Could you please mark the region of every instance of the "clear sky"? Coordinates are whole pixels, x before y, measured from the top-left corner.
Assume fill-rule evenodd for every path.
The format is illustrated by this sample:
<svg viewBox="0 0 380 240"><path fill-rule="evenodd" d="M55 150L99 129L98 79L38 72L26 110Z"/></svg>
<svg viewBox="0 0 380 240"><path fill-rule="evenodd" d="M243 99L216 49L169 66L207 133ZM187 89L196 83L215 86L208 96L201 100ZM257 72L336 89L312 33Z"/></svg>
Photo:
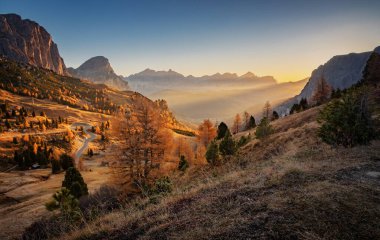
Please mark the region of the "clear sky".
<svg viewBox="0 0 380 240"><path fill-rule="evenodd" d="M148 68L159 70L172 69L186 75L191 74L197 76L219 72L235 72L239 74L251 71L259 75L272 75L280 81L299 80L310 75L311 71L335 55L372 50L380 44L380 0L304 0L300 1L282 0L275 1L267 0L254 1L194 0L185 1L153 0L118 1L106 0L71 1L21 0L0 0L0 13L16 13L37 22L48 30L57 44L67 67L77 67L90 57L102 55L108 58L116 73L126 75L132 74Z"/></svg>

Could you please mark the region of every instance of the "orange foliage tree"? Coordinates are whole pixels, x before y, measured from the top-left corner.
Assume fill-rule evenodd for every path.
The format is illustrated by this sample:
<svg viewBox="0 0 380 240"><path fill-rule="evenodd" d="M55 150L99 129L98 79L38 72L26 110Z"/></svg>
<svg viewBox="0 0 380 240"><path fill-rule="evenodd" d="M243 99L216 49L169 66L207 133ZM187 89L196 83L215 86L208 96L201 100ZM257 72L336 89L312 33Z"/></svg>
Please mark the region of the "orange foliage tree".
<svg viewBox="0 0 380 240"><path fill-rule="evenodd" d="M236 114L233 125L232 130L233 130L233 134L234 134L238 133L241 127L241 119L240 114Z"/></svg>
<svg viewBox="0 0 380 240"><path fill-rule="evenodd" d="M198 135L197 137L199 142L205 147L207 147L210 142L216 137L217 132L215 128L213 123L208 119L205 119L202 124L199 125L198 130Z"/></svg>
<svg viewBox="0 0 380 240"><path fill-rule="evenodd" d="M315 89L314 90L312 97L312 102L317 105L319 105L325 103L330 97L332 89L330 85L326 82L325 78L322 76L320 80L319 80Z"/></svg>

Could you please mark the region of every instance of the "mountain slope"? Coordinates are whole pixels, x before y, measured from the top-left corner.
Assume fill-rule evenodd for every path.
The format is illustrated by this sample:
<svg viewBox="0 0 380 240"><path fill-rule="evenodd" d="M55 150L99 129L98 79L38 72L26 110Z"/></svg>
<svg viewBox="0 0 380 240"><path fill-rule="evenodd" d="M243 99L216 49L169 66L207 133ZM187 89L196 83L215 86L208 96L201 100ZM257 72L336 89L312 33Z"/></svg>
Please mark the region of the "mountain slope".
<svg viewBox="0 0 380 240"><path fill-rule="evenodd" d="M110 88L103 84L96 84L68 76L63 76L47 70L32 66L28 64L19 63L0 56L0 88L18 95L30 97L30 101L34 98L41 99L45 99L75 108L93 112L101 113L109 115L117 112L121 109L129 109L133 111L138 101L144 101L153 108L158 109L165 118L165 123L168 128L172 128L188 130L188 128L176 120L169 110L165 101L153 101L138 93L130 91L120 91Z"/></svg>
<svg viewBox="0 0 380 240"><path fill-rule="evenodd" d="M76 69L68 68L68 72L73 76L78 78L90 80L92 82L99 84L104 84L110 87L120 90L129 90L128 83L121 77L116 74L110 64L108 59L102 56L98 56L92 58L88 60Z"/></svg>
<svg viewBox="0 0 380 240"><path fill-rule="evenodd" d="M349 149L343 148L334 149L319 140L317 136L318 124L316 118L320 108L314 108L273 122L274 134L264 141L253 140L241 150L236 158L229 159L226 165L214 168L191 169L184 174L179 174L172 178L176 191L156 204L149 204L149 200L133 202L124 209L104 216L90 224L86 228L64 236L65 239L240 239L376 239L380 237L379 209L380 183L374 172L380 172L379 156L380 142L375 140L372 145ZM245 132L240 135L249 134Z"/></svg>
<svg viewBox="0 0 380 240"><path fill-rule="evenodd" d="M334 89L339 89L343 90L359 82L363 77L363 72L366 66L367 62L373 51L368 52L360 53L352 53L345 55L334 56L330 60L313 71L311 76L305 86L299 94L276 107L277 110L282 114L288 114L290 109L292 105L299 102L303 97L310 100L319 81L323 77L330 86Z"/></svg>
<svg viewBox="0 0 380 240"><path fill-rule="evenodd" d="M25 19L23 19L19 16L15 14L0 14L0 55L3 55L13 60L52 70L59 74L64 74L66 70L64 62L59 53L57 46L53 41L49 33L41 26L35 22Z"/></svg>

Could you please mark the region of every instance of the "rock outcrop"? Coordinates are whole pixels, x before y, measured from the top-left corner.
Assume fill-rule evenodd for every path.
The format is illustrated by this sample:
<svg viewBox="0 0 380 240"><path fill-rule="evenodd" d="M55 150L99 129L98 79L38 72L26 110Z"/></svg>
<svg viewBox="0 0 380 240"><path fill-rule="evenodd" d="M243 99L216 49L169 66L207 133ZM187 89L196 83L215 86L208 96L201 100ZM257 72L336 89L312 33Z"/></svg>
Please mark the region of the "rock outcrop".
<svg viewBox="0 0 380 240"><path fill-rule="evenodd" d="M3 55L12 60L29 64L51 70L59 74L65 74L66 70L64 62L59 53L57 46L53 41L51 35L41 26L35 22L27 19L22 19L19 15L13 14L0 14L0 55Z"/></svg>

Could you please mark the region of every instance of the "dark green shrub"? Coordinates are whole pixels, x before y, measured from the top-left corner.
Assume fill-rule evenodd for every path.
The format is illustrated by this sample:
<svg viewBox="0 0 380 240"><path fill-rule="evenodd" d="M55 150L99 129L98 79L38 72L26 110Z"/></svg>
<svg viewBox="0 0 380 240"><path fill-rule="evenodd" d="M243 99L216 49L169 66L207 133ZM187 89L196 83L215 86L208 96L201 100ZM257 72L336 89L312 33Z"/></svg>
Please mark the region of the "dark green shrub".
<svg viewBox="0 0 380 240"><path fill-rule="evenodd" d="M168 178L170 177L164 176L166 177L162 177L156 180L154 185L153 192L155 194L162 194L164 195L170 193L172 190L172 184L170 179Z"/></svg>
<svg viewBox="0 0 380 240"><path fill-rule="evenodd" d="M356 91L352 91L342 96L341 98L332 100L320 113L318 120L321 124L321 126L318 133L323 141L331 145L342 145L345 147L352 147L356 145L365 145L370 143L370 141L376 137L374 126L370 110L369 110L367 97L363 90L358 90Z"/></svg>
<svg viewBox="0 0 380 240"><path fill-rule="evenodd" d="M219 150L218 144L214 141L212 141L208 146L205 157L206 157L207 162L212 165L218 165L220 163Z"/></svg>
<svg viewBox="0 0 380 240"><path fill-rule="evenodd" d="M244 136L244 135L240 137L240 138L237 144L237 147L241 147L247 144L251 139L251 135L249 133L248 136Z"/></svg>
<svg viewBox="0 0 380 240"><path fill-rule="evenodd" d="M185 157L186 156L181 155L179 163L178 170L183 171L185 171L189 166L189 164Z"/></svg>
<svg viewBox="0 0 380 240"><path fill-rule="evenodd" d="M271 125L269 121L265 116L261 121L259 125L257 126L255 134L258 139L262 139L268 137L271 133L272 135L273 130Z"/></svg>

